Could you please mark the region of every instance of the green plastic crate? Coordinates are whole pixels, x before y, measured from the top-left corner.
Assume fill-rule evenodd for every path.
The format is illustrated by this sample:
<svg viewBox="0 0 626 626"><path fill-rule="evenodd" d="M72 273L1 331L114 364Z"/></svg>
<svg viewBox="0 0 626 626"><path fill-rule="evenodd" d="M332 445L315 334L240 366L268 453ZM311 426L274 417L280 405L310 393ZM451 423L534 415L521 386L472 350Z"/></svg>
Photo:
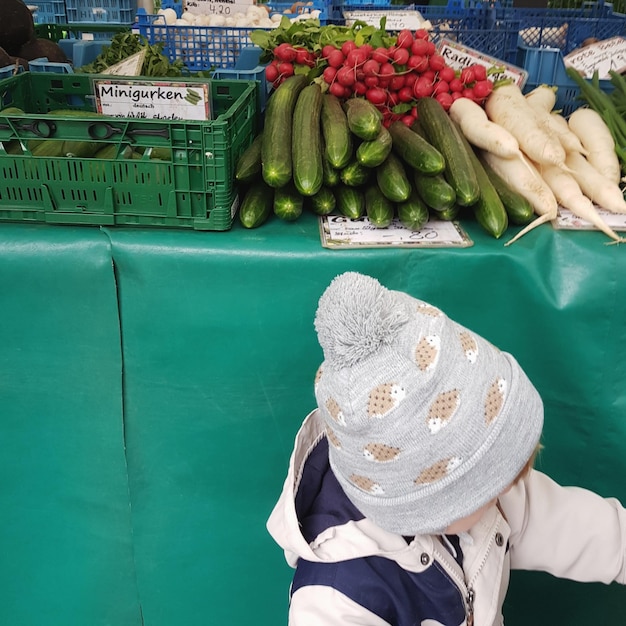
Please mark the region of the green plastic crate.
<svg viewBox="0 0 626 626"><path fill-rule="evenodd" d="M239 202L233 174L236 162L256 133L258 116L257 87L256 81L184 79L188 82L209 83L213 120L204 121L134 119L74 114L45 114L56 110L95 111L93 81L107 77L81 74L24 73L0 81L0 105L23 108L27 115L0 116L0 143L18 150L18 155L0 148L0 221L25 221L64 224L125 225L149 227L182 227L200 230L224 231L230 228ZM37 131L52 139L95 142L116 147L114 159L32 156L33 140L41 139ZM94 122L107 122L114 133L110 138L92 138L95 130ZM128 145L143 156L133 159L125 158L124 150ZM150 149L160 149L162 160L154 160Z"/></svg>

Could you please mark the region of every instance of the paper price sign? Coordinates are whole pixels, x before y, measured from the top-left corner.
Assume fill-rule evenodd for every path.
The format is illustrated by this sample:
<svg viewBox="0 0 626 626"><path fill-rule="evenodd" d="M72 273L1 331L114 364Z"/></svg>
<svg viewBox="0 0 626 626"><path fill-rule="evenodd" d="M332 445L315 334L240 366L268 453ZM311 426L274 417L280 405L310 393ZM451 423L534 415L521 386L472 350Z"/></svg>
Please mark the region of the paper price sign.
<svg viewBox="0 0 626 626"><path fill-rule="evenodd" d="M344 16L347 26L351 26L356 21L362 21L369 25L379 26L381 18L386 17L386 29L392 31L407 29L418 29L422 27L424 20L420 13L414 10L398 11L375 11L344 11Z"/></svg>
<svg viewBox="0 0 626 626"><path fill-rule="evenodd" d="M98 112L109 116L145 119L186 120L204 121L210 119L208 84L137 81L104 81L95 81L95 87Z"/></svg>
<svg viewBox="0 0 626 626"><path fill-rule="evenodd" d="M609 70L621 73L626 69L626 38L618 36L595 43L573 51L563 58L565 66L574 68L582 74L585 78L590 79L597 70L600 81L610 79Z"/></svg>
<svg viewBox="0 0 626 626"><path fill-rule="evenodd" d="M414 248L461 247L473 246L473 242L457 222L447 221L429 221L419 230L414 231L404 227L396 216L388 228L376 228L365 216L357 219L352 219L339 215L328 215L319 217L321 241L324 247L334 249L357 248L406 247Z"/></svg>
<svg viewBox="0 0 626 626"><path fill-rule="evenodd" d="M521 68L514 66L496 58L443 37L438 46L438 52L445 60L447 65L455 69L462 69L473 64L478 64L482 65L488 69L497 68L501 68L500 72L490 74L490 79L494 81L506 78L512 79L521 89L526 83L528 76L528 72Z"/></svg>
<svg viewBox="0 0 626 626"><path fill-rule="evenodd" d="M197 15L217 15L230 16L239 13L246 13L249 6L253 4L253 0L187 0L185 4L185 10Z"/></svg>

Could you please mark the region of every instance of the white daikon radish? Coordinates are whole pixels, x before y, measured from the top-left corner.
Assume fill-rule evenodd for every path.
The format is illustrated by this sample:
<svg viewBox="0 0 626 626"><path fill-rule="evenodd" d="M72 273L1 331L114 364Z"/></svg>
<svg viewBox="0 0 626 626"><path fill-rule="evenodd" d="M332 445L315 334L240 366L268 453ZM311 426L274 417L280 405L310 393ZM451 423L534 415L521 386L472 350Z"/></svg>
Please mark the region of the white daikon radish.
<svg viewBox="0 0 626 626"><path fill-rule="evenodd" d="M588 151L587 158L590 164L608 179L618 184L621 178L621 169L619 160L615 151L615 141L602 117L593 109L582 107L572 112L568 119L569 128L576 134L584 147Z"/></svg>
<svg viewBox="0 0 626 626"><path fill-rule="evenodd" d="M533 100L527 100L533 109L538 123L546 132L556 136L566 152L575 151L584 154L588 154L579 139L570 129L565 119L561 118L566 125L559 124L559 114L546 111Z"/></svg>
<svg viewBox="0 0 626 626"><path fill-rule="evenodd" d="M525 158L515 159L506 159L482 150L481 155L497 174L502 178L516 191L529 201L538 217L525 227L504 245L507 246L516 241L525 234L540 225L555 219L558 211L558 203L552 191L532 163Z"/></svg>
<svg viewBox="0 0 626 626"><path fill-rule="evenodd" d="M522 151L533 161L538 163L556 165L560 167L565 167L565 150L558 139L539 125L534 110L526 100L519 87L513 83L495 87L485 103L485 110L490 120L505 128L516 138Z"/></svg>
<svg viewBox="0 0 626 626"><path fill-rule="evenodd" d="M575 153L571 153L567 155L566 162L573 176L586 196L602 208L613 213L626 214L626 205L620 185L608 179L602 174L586 159L582 155Z"/></svg>
<svg viewBox="0 0 626 626"><path fill-rule="evenodd" d="M626 240L622 238L606 224L598 212L591 199L584 194L575 178L570 174L555 166L541 166L540 174L550 187L559 203L578 217L592 224L617 243L624 243Z"/></svg>
<svg viewBox="0 0 626 626"><path fill-rule="evenodd" d="M553 86L543 85L538 86L525 95L526 100L534 107L541 108L548 112L552 112L556 104L556 92L557 88Z"/></svg>
<svg viewBox="0 0 626 626"><path fill-rule="evenodd" d="M475 146L498 155L504 158L520 157L520 150L518 141L509 131L489 119L482 106L472 100L462 97L454 101L450 107L449 112L450 117L458 124L467 140Z"/></svg>

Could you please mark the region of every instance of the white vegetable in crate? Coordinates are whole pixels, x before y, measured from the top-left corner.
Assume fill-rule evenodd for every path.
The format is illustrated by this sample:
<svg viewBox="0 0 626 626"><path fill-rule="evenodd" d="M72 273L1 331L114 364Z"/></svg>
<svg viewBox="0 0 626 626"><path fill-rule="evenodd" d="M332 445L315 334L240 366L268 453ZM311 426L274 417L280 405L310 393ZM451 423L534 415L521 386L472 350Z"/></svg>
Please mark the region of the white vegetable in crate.
<svg viewBox="0 0 626 626"><path fill-rule="evenodd" d="M161 9L158 11L158 15L163 15L166 24L171 25L175 24L177 19L177 15L175 10L170 8L165 9Z"/></svg>
<svg viewBox="0 0 626 626"><path fill-rule="evenodd" d="M602 117L595 110L581 106L569 115L568 122L569 128L577 135L584 147L588 152L587 159L592 166L607 178L616 184L620 182L621 176L621 169L619 160L615 151L615 141Z"/></svg>
<svg viewBox="0 0 626 626"><path fill-rule="evenodd" d="M197 16L189 11L184 11L181 16L181 19L190 24L195 24L197 20Z"/></svg>
<svg viewBox="0 0 626 626"><path fill-rule="evenodd" d="M215 16L211 16L211 20L210 25L216 27L220 27L225 25L225 17L221 15L213 15Z"/></svg>

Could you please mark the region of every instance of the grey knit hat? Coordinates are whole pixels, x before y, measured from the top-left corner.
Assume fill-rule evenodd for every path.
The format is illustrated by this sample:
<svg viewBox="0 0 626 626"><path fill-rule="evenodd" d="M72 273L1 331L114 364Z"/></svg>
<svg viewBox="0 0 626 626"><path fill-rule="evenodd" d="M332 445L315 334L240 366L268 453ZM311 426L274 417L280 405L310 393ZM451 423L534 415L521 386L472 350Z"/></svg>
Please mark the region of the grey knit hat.
<svg viewBox="0 0 626 626"><path fill-rule="evenodd" d="M397 291L388 290L372 277L349 271L335 278L321 297L314 323L325 358L316 376L315 389L318 406L325 422L331 468L349 499L364 515L385 530L405 535L437 533L490 502L510 485L529 459L539 441L543 424L543 406L539 395L514 358L450 319L436 307Z"/></svg>

